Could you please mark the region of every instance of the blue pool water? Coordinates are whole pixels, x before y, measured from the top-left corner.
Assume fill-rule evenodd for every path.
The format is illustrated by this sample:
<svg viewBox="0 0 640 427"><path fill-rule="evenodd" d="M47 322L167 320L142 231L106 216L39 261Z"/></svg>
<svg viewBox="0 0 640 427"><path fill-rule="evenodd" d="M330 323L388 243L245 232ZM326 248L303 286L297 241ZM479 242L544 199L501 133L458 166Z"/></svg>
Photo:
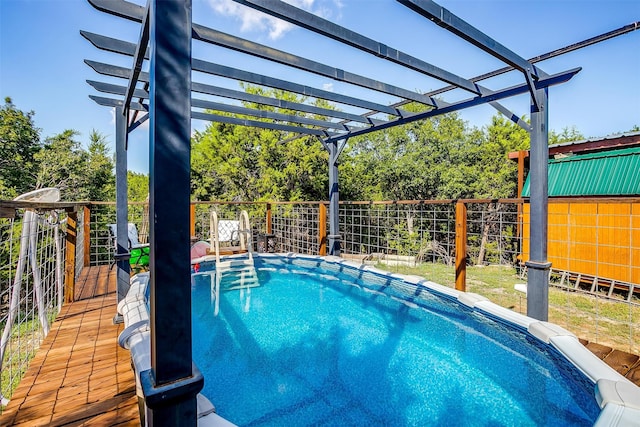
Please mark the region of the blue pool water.
<svg viewBox="0 0 640 427"><path fill-rule="evenodd" d="M205 376L204 394L213 402L221 416L237 424L251 426L346 425L549 426L592 425L599 414L593 391L594 385L552 349L526 334L476 313L424 289L401 286L399 280L332 265L329 270L318 269L328 263L301 262L299 266L281 259L257 259L256 266L260 286L248 289L224 290L234 286L231 272L222 281L219 296L219 312L216 317L209 276L195 276L193 283L193 313L194 361Z"/></svg>

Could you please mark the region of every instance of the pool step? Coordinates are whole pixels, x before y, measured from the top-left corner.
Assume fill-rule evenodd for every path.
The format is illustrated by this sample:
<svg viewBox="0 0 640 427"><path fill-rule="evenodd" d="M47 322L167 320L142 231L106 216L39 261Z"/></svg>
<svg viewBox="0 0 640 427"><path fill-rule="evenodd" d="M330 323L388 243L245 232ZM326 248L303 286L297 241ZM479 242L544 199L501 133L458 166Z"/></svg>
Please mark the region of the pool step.
<svg viewBox="0 0 640 427"><path fill-rule="evenodd" d="M244 266L226 270L220 272L222 275L220 279L220 291L231 291L256 287L260 286L258 279L257 273L253 265L244 265Z"/></svg>
<svg viewBox="0 0 640 427"><path fill-rule="evenodd" d="M249 267L253 268L254 263L252 257L248 258L238 259L234 259L223 261L217 262L216 268L218 271L225 272L228 270L238 271L244 267Z"/></svg>

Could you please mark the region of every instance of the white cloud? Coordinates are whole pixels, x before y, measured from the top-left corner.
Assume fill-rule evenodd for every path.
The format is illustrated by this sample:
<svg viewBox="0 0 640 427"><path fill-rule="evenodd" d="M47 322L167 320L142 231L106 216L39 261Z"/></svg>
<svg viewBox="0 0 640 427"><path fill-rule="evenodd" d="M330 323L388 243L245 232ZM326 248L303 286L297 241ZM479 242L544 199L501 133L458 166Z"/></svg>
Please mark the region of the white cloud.
<svg viewBox="0 0 640 427"><path fill-rule="evenodd" d="M241 23L241 32L247 32L258 31L267 32L270 39L276 40L295 27L294 25L274 17L268 15L230 0L209 0L209 3L214 11L222 15L234 17L239 19ZM320 0L321 5L316 6L316 0L283 0L287 3L325 18L330 18L335 12L339 16L343 5L341 0L331 0L332 6L328 6L329 0Z"/></svg>
<svg viewBox="0 0 640 427"><path fill-rule="evenodd" d="M322 86L323 90L329 91L332 92L334 91L333 83L331 82L329 83L324 83Z"/></svg>

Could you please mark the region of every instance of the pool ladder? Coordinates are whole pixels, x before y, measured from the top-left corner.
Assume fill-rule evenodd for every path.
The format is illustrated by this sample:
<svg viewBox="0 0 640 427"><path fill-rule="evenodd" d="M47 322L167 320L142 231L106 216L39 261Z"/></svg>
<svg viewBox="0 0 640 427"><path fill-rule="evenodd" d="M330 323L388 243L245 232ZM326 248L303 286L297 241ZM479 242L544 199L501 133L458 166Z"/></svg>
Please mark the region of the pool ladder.
<svg viewBox="0 0 640 427"><path fill-rule="evenodd" d="M249 265L253 266L253 257L252 253L253 247L251 227L247 210L241 211L238 223L238 231L235 230L230 234L237 233L239 246L234 246L226 247L221 249L220 244L220 234L218 217L216 211L211 211L210 218L210 240L215 252L216 262L216 269L220 268L226 268L239 265ZM237 254L248 254L248 259L234 259L221 261L220 255L235 255Z"/></svg>
<svg viewBox="0 0 640 427"><path fill-rule="evenodd" d="M250 307L251 293L251 288L260 286L254 264L252 251L253 247L251 227L248 214L244 209L240 215L237 232L239 247L232 247L221 250L220 246L218 217L216 211L211 211L210 220L210 236L212 245L215 251L216 261L215 275L211 275L211 298L214 303L214 315L217 316L219 311L219 300L221 291L238 291L243 311L248 312ZM247 258L236 258L223 261L220 258L221 254L230 255L247 254Z"/></svg>

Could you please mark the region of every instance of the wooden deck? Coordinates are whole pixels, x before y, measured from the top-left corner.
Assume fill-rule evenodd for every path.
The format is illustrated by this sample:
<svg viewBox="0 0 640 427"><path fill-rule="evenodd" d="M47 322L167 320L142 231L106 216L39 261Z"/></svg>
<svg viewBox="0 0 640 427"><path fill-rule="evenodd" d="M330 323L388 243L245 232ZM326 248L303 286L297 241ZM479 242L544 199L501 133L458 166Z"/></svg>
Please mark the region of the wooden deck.
<svg viewBox="0 0 640 427"><path fill-rule="evenodd" d="M116 311L115 282L115 269L111 271L108 266L85 268L76 286L76 301L63 307L49 334L42 344L23 379L12 397L11 402L0 417L0 426L140 426L134 378L131 368L129 352L120 348L116 342L123 325L113 325L112 319ZM599 345L582 341L590 350L633 382L640 385L640 357Z"/></svg>
<svg viewBox="0 0 640 427"><path fill-rule="evenodd" d="M140 425L134 378L131 368L129 352L120 348L117 343L118 334L123 329L123 325L113 325L112 319L116 311L115 282L115 269L111 272L108 266L84 268L76 287L76 302L64 305L49 334L40 347L27 372L0 418L0 425L27 426L112 426Z"/></svg>

